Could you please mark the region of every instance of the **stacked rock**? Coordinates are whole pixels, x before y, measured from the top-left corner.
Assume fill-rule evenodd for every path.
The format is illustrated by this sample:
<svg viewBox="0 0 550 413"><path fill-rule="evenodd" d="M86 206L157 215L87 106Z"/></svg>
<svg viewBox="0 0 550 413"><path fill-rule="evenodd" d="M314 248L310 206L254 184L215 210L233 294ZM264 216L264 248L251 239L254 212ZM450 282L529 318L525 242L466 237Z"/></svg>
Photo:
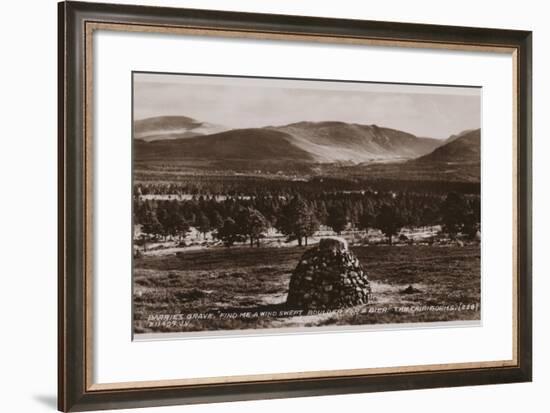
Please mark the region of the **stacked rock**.
<svg viewBox="0 0 550 413"><path fill-rule="evenodd" d="M318 245L306 251L301 258L291 277L287 302L287 307L305 309L336 309L364 304L368 302L371 289L367 276L359 261L349 249L345 240L340 237L322 238Z"/></svg>

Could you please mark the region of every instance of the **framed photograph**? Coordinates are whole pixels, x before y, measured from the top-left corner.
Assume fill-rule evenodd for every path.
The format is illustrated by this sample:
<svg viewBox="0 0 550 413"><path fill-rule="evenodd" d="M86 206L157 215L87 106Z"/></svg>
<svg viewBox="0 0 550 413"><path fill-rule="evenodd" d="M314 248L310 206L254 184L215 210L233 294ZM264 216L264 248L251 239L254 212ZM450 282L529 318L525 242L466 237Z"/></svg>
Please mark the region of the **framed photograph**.
<svg viewBox="0 0 550 413"><path fill-rule="evenodd" d="M531 381L531 32L520 31L90 3L64 2L59 5L59 411L75 411Z"/></svg>

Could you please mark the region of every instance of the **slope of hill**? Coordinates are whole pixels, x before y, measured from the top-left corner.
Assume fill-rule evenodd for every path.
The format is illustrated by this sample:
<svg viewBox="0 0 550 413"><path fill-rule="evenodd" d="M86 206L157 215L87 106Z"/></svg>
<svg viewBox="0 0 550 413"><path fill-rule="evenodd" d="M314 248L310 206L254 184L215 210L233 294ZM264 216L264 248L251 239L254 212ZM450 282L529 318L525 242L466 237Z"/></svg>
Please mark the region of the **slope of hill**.
<svg viewBox="0 0 550 413"><path fill-rule="evenodd" d="M427 138L418 138L411 134L397 130L370 125L351 124L342 122L301 122L283 126L269 128L287 133L293 137L293 143L298 147L310 153L321 163L349 161L357 163L361 162L415 158L429 152L441 144L441 141Z"/></svg>
<svg viewBox="0 0 550 413"><path fill-rule="evenodd" d="M406 180L480 183L480 129L464 133L447 143L437 148L430 153L415 159L404 162L397 162L381 164L360 165L348 168L346 174L350 176L367 177L371 179L383 179Z"/></svg>
<svg viewBox="0 0 550 413"><path fill-rule="evenodd" d="M292 137L284 132L259 128L261 129L238 129L205 136L174 140L162 140L147 142L140 140L135 140L134 152L136 160L209 160L213 161L238 160L249 162L258 161L291 161L311 163L315 161L312 155L296 146L292 142Z"/></svg>
<svg viewBox="0 0 550 413"><path fill-rule="evenodd" d="M449 138L448 138L444 140L444 144L449 143L453 141L470 132L474 131L474 129L468 129L456 134L451 135Z"/></svg>
<svg viewBox="0 0 550 413"><path fill-rule="evenodd" d="M432 152L417 159L416 162L480 162L480 129L476 129L465 133L453 140L437 148Z"/></svg>

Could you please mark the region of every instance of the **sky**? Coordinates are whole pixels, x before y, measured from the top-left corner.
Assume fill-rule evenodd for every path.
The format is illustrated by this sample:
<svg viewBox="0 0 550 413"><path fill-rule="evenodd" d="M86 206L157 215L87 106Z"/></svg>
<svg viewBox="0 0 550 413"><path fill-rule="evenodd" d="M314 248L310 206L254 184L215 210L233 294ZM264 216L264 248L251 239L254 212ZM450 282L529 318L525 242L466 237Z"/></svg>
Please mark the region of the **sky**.
<svg viewBox="0 0 550 413"><path fill-rule="evenodd" d="M339 121L369 125L373 124L405 131L420 137L443 139L462 131L481 127L481 88L473 87L437 86L378 83L231 77L141 73L133 74L134 100L134 120L158 116L187 116L197 120L222 126L228 129L273 126L279 126L302 121Z"/></svg>

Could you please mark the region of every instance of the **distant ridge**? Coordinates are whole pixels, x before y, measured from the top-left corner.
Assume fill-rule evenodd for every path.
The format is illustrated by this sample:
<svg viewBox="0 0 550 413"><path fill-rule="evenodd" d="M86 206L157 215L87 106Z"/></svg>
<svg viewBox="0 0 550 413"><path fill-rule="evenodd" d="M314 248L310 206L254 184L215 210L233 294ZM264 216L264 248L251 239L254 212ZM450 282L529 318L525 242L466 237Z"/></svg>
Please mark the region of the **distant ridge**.
<svg viewBox="0 0 550 413"><path fill-rule="evenodd" d="M457 134L454 134L452 135L443 142L445 143L449 143L453 141L470 132L475 131L475 129L467 129L469 130L465 130Z"/></svg>
<svg viewBox="0 0 550 413"><path fill-rule="evenodd" d="M381 160L400 159L408 159L420 156L429 152L441 144L441 141L428 138L420 138L406 132L374 125L364 125L333 121L331 122L301 122L279 127L273 129L285 132L292 136L295 145L312 154L318 162L352 161L356 163Z"/></svg>
<svg viewBox="0 0 550 413"><path fill-rule="evenodd" d="M329 122L300 122L282 126L273 126L261 128L235 129L217 133L205 134L199 132L206 129L205 124L188 117L163 117L136 121L134 132L136 140L136 159L150 159L237 160L253 162L268 159L272 162L287 160L292 160L307 163L356 163L413 159L428 153L440 145L443 141L427 138L420 138L406 132L374 125L364 125L333 121Z"/></svg>
<svg viewBox="0 0 550 413"><path fill-rule="evenodd" d="M441 146L430 153L423 156L416 160L419 162L480 162L480 129L477 129L465 132Z"/></svg>
<svg viewBox="0 0 550 413"><path fill-rule="evenodd" d="M198 121L190 117L182 116L158 116L134 121L134 138L143 140L147 142L159 140L178 139L187 138L221 132L225 129L218 125Z"/></svg>
<svg viewBox="0 0 550 413"><path fill-rule="evenodd" d="M343 173L347 176L367 177L371 179L386 179L401 180L458 182L479 183L481 170L480 147L480 128L462 133L450 140L442 141L447 142L425 155L403 162L374 163L351 166Z"/></svg>

